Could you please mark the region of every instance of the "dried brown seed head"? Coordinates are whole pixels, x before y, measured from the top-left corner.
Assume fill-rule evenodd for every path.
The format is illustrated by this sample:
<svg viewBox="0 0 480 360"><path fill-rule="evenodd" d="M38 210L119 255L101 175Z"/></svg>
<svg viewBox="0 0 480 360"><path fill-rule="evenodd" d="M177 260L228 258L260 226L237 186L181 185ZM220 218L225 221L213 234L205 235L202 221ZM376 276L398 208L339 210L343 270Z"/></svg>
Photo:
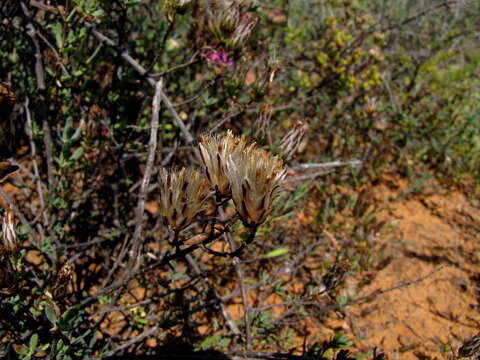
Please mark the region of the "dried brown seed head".
<svg viewBox="0 0 480 360"><path fill-rule="evenodd" d="M64 297L67 291L68 284L69 284L73 277L73 264L65 264L60 270L57 276L57 278L52 290L53 292L53 296L56 300Z"/></svg>
<svg viewBox="0 0 480 360"><path fill-rule="evenodd" d="M263 105L260 111L259 117L255 123L255 124L257 128L256 132L256 136L261 136L262 138L265 137L266 133L270 126L270 120L273 113L273 108L270 104L267 104Z"/></svg>
<svg viewBox="0 0 480 360"><path fill-rule="evenodd" d="M226 167L227 159L231 156L236 157L243 152L248 145L248 142L245 136L238 137L234 136L232 132L228 131L226 135L222 137L218 136L205 135L201 136L199 145L202 163L205 171L206 176L209 182L219 196L226 196L230 194L230 185L229 180L226 175Z"/></svg>
<svg viewBox="0 0 480 360"><path fill-rule="evenodd" d="M291 130L287 132L280 142L279 146L280 152L283 158L287 160L291 159L293 156L301 146L304 141L309 127L307 122L303 121L299 121Z"/></svg>
<svg viewBox="0 0 480 360"><path fill-rule="evenodd" d="M3 257L14 255L18 252L19 246L14 227L14 217L13 210L10 208L6 209L3 217L2 232L2 243L0 247L0 252Z"/></svg>
<svg viewBox="0 0 480 360"><path fill-rule="evenodd" d="M170 172L163 168L160 171L160 211L164 218L165 223L174 230L178 231L183 229L190 225L193 221L195 216L201 211L205 201L210 194L210 190L206 180L200 173L191 168L183 168L179 171L174 172Z"/></svg>
<svg viewBox="0 0 480 360"><path fill-rule="evenodd" d="M241 20L238 24L233 32L231 37L228 42L228 47L232 49L238 49L242 47L246 42L250 36L258 21L258 19L253 13L247 13L249 14L244 14Z"/></svg>
<svg viewBox="0 0 480 360"><path fill-rule="evenodd" d="M207 9L208 25L213 34L220 39L223 39L225 35L233 32L239 24L241 17L241 11L244 6L243 1L238 1L212 0Z"/></svg>
<svg viewBox="0 0 480 360"><path fill-rule="evenodd" d="M269 153L256 147L255 144L252 144L237 156L230 156L227 163L227 176L231 185L232 197L236 207L237 211L245 223L250 226L256 226L264 222L273 209L272 205L274 199L278 194L286 174L282 161L278 156L273 156Z"/></svg>

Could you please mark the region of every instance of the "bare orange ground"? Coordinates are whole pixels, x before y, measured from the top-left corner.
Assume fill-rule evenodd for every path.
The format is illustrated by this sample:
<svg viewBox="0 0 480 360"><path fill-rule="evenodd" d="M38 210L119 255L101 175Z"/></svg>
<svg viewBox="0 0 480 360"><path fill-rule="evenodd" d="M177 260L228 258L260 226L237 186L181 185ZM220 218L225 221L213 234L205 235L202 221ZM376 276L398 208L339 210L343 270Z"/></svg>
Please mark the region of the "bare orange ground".
<svg viewBox="0 0 480 360"><path fill-rule="evenodd" d="M383 201L386 209L378 215L378 219L386 221L391 230L378 238L377 248L384 248L385 255L394 257L386 267L376 273L372 282L361 289L355 289L354 284L349 291L355 293L355 298L417 279L432 272L442 266L446 267L419 283L378 296L373 301L347 308L347 317L342 321L336 320L336 325L345 329L355 341L357 348L365 353L376 346L387 353L390 359L415 359L424 358L439 359L446 358L449 352L455 353L461 343L478 332L480 325L477 285L471 278L480 274L480 249L479 245L480 209L478 202L472 202L459 192L448 192L433 184L430 193L398 198L400 191L393 191L385 186L378 187L376 194L379 201ZM350 283L354 283L360 279L350 279ZM405 183L399 189L406 190Z"/></svg>

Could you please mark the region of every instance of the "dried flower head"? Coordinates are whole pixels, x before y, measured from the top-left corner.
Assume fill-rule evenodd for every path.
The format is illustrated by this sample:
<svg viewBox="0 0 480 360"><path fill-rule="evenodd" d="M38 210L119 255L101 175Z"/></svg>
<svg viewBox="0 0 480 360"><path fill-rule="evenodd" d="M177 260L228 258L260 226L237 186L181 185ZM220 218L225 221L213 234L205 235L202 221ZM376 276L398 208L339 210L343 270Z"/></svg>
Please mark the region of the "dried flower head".
<svg viewBox="0 0 480 360"><path fill-rule="evenodd" d="M230 194L230 182L226 175L226 167L227 160L230 156L237 157L246 149L248 142L244 136L238 137L234 136L232 132L228 131L226 135L222 137L217 136L205 135L201 135L199 145L201 158L207 179L211 185L215 190L216 194L220 196L225 196Z"/></svg>
<svg viewBox="0 0 480 360"><path fill-rule="evenodd" d="M3 217L2 234L2 243L0 247L0 257L5 257L15 255L18 251L19 246L18 242L14 228L14 218L13 209L7 208Z"/></svg>
<svg viewBox="0 0 480 360"><path fill-rule="evenodd" d="M264 104L261 108L259 116L255 124L257 128L255 134L258 137L264 138L270 126L270 120L273 113L273 107L269 104Z"/></svg>
<svg viewBox="0 0 480 360"><path fill-rule="evenodd" d="M67 287L69 283L73 277L73 265L71 264L65 264L60 270L57 276L57 278L52 290L53 290L53 296L55 299L59 299L64 297L67 291Z"/></svg>
<svg viewBox="0 0 480 360"><path fill-rule="evenodd" d="M251 14L241 14L240 19L241 19L228 42L229 48L233 49L237 49L243 46L250 36L258 21L258 19L255 15Z"/></svg>
<svg viewBox="0 0 480 360"><path fill-rule="evenodd" d="M264 96L268 93L272 86L275 77L277 73L280 68L280 63L277 57L273 56L266 59L262 69L259 69L256 80L252 85L252 87L249 92L249 96L254 100L257 100Z"/></svg>
<svg viewBox="0 0 480 360"><path fill-rule="evenodd" d="M242 10L245 5L243 1L233 0L235 1L216 0L212 0L207 10L208 18L208 25L213 34L220 40L224 39L226 35L232 33L236 29L242 18Z"/></svg>
<svg viewBox="0 0 480 360"><path fill-rule="evenodd" d="M378 102L376 98L368 98L367 102L366 103L363 108L363 109L366 114L367 115L371 115L378 111Z"/></svg>
<svg viewBox="0 0 480 360"><path fill-rule="evenodd" d="M245 225L253 227L263 223L272 210L272 204L274 199L280 190L281 184L285 177L286 171L280 158L269 153L261 149L256 148L255 144L251 144L241 153L236 156L232 155L228 157L226 174L231 185L232 197L237 211L241 217Z"/></svg>
<svg viewBox="0 0 480 360"><path fill-rule="evenodd" d="M347 260L341 260L336 262L333 266L328 269L328 271L323 278L323 282L325 286L327 291L331 291L335 290L338 286L342 284L349 269L349 264Z"/></svg>
<svg viewBox="0 0 480 360"><path fill-rule="evenodd" d="M304 121L299 121L291 130L287 132L280 142L279 146L281 154L285 160L288 160L295 154L302 144L305 138L306 133L308 129L308 123Z"/></svg>
<svg viewBox="0 0 480 360"><path fill-rule="evenodd" d="M192 223L194 218L201 210L203 205L209 194L209 188L206 180L200 173L191 168L183 168L179 171L174 172L170 172L163 168L160 171L160 211L164 217L164 223L176 231L182 230Z"/></svg>

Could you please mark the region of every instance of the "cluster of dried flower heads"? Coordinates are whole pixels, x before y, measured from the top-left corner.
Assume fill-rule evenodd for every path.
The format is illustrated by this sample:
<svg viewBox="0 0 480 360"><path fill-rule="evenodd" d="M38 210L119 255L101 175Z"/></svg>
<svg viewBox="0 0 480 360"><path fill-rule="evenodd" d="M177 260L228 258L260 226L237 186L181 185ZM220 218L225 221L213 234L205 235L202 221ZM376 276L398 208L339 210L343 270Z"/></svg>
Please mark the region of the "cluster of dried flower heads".
<svg viewBox="0 0 480 360"><path fill-rule="evenodd" d="M255 227L264 222L272 210L273 201L280 191L286 172L281 159L257 147L255 143L250 141L244 136L236 137L229 130L225 136L211 135L200 136L199 149L203 170L203 174L191 169L183 168L179 171L168 171L161 168L160 177L160 211L164 217L164 222L174 230L178 232L191 224L198 213L202 210L204 202L213 193L218 201L222 201L232 198L237 212L244 224L249 227Z"/></svg>

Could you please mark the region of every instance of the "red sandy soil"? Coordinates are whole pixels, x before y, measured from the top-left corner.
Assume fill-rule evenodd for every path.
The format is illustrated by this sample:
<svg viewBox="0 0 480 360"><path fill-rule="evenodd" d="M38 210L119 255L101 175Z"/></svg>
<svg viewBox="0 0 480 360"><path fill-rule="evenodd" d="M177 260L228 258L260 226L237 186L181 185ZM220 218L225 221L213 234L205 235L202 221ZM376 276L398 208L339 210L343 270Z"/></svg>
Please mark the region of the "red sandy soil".
<svg viewBox="0 0 480 360"><path fill-rule="evenodd" d="M460 345L480 330L479 294L480 272L480 205L478 200L474 201L457 191L447 191L435 183L428 185L429 191L409 195L406 183L383 185L374 190L375 198L382 203L384 209L377 216L378 220L385 221L387 225L377 239L376 246L383 256L389 256L393 259L382 269L377 271L368 285L358 288L359 279L349 278L345 291L356 298L429 276L421 281L377 296L372 301L346 308L346 319L329 319L345 331L354 341L357 348L363 352L369 352L376 346L388 355L388 359L445 359L455 353Z"/></svg>

